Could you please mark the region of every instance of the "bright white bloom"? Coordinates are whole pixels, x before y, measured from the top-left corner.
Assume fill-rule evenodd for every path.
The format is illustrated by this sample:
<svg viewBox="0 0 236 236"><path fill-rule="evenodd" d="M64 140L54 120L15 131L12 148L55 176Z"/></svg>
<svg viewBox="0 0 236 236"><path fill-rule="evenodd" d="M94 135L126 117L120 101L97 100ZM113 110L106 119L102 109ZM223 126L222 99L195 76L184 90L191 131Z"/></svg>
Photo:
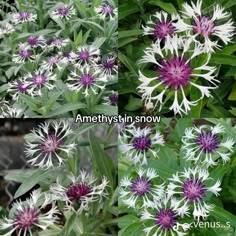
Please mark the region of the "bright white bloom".
<svg viewBox="0 0 236 236"><path fill-rule="evenodd" d="M11 95L13 100L18 100L20 94L24 94L28 93L30 85L30 84L27 80L26 82L26 77L22 77L24 78L19 78L19 79L8 83L9 88L8 88L7 92Z"/></svg>
<svg viewBox="0 0 236 236"><path fill-rule="evenodd" d="M12 60L14 62L18 64L21 64L26 62L27 61L34 62L34 61L36 57L37 56L33 55L33 51L29 49L25 48L26 49L21 49L18 54L14 54ZM20 46L21 47L26 45L22 44L18 46Z"/></svg>
<svg viewBox="0 0 236 236"><path fill-rule="evenodd" d="M10 34L15 31L15 29L12 25L7 22L0 22L0 37L4 36L5 35Z"/></svg>
<svg viewBox="0 0 236 236"><path fill-rule="evenodd" d="M98 69L100 69L105 76L107 76L107 77L109 80L113 80L118 74L118 65L116 65L116 57L114 56L107 56L102 59L101 64L99 64L97 65Z"/></svg>
<svg viewBox="0 0 236 236"><path fill-rule="evenodd" d="M178 21L174 25L177 31L180 32L187 31L191 32L193 39L199 42L203 41L204 50L208 53L214 52L214 49L220 47L218 44L218 40L215 40L215 37L227 44L230 42L235 32L232 19L228 20L226 19L230 17L230 13L225 12L223 7L219 6L218 4L214 5L213 13L211 17L203 14L201 9L202 7L202 1L198 0L195 5L192 1L191 4L185 3L183 5L183 18L185 19L179 18ZM225 21L225 23L222 22Z"/></svg>
<svg viewBox="0 0 236 236"><path fill-rule="evenodd" d="M127 138L123 139L123 143L120 145L122 154L123 157L128 159L134 163L135 164L147 165L147 158L151 156L156 157L157 157L158 149L158 145L163 145L164 141L163 137L159 132L148 127L143 128L143 129L139 127L137 129L136 127L131 125L129 130L131 139L128 140Z"/></svg>
<svg viewBox="0 0 236 236"><path fill-rule="evenodd" d="M14 13L12 15L12 19L11 19L14 24L16 24L28 22L35 22L37 18L37 15L29 12L24 11L26 12L22 12Z"/></svg>
<svg viewBox="0 0 236 236"><path fill-rule="evenodd" d="M42 36L34 36L32 35L28 37L27 41L27 45L32 48L36 48L38 47L45 48L46 44L46 40L45 40L44 36L40 35Z"/></svg>
<svg viewBox="0 0 236 236"><path fill-rule="evenodd" d="M86 97L92 93L94 94L98 94L98 89L99 89L103 90L107 81L107 78L100 73L102 72L93 67L88 65L84 65L86 66L82 66L78 67L78 69L71 73L67 80L67 85L70 90L78 92L82 91L82 92L85 96Z"/></svg>
<svg viewBox="0 0 236 236"><path fill-rule="evenodd" d="M60 72L66 64L66 60L60 56L58 55L54 55L56 56L52 56L48 58L47 59L47 60L42 62L41 67L41 69L45 71L46 70L52 71L54 69L58 69Z"/></svg>
<svg viewBox="0 0 236 236"><path fill-rule="evenodd" d="M66 160L68 158L74 153L76 147L76 143L71 143L69 140L70 135L73 134L73 130L71 129L69 123L62 121L50 121L40 125L37 129L32 130L30 135L30 139L27 139L26 144L26 151L25 151L28 161L31 165L38 166L43 168L58 167L62 165Z"/></svg>
<svg viewBox="0 0 236 236"><path fill-rule="evenodd" d="M106 101L102 104L106 104L114 106L118 106L118 92L116 91L112 91L110 95L106 97L104 97L104 101Z"/></svg>
<svg viewBox="0 0 236 236"><path fill-rule="evenodd" d="M70 39L57 38L53 38L55 39L52 39L50 43L47 47L48 49L52 49L55 48L60 49L67 46L70 42Z"/></svg>
<svg viewBox="0 0 236 236"><path fill-rule="evenodd" d="M72 210L78 212L79 214L90 209L92 203L96 202L100 203L102 210L102 201L108 194L107 190L108 184L107 178L103 177L100 184L96 177L91 174L87 173L84 171L80 171L80 175L76 177L72 175L66 177L71 181L69 185L65 186L57 180L56 184L52 185L50 189L52 194L52 198L55 200L59 200L65 202L66 205L65 208L66 211L70 211Z"/></svg>
<svg viewBox="0 0 236 236"><path fill-rule="evenodd" d="M210 126L204 125L198 127L194 127L186 129L185 134L182 139L183 144L183 148L185 152L185 158L188 160L203 164L204 164L208 167L216 164L222 159L224 163L228 161L232 153L235 142L233 139L228 137L224 139L222 134L225 134L224 129L221 125L217 124L219 125L208 127Z"/></svg>
<svg viewBox="0 0 236 236"><path fill-rule="evenodd" d="M4 118L8 116L8 111L10 108L9 106L9 102L8 102L3 99L1 99L0 102L0 118Z"/></svg>
<svg viewBox="0 0 236 236"><path fill-rule="evenodd" d="M141 219L144 223L145 228L144 229L145 235L148 236L164 236L168 235L175 236L181 236L186 235L186 226L178 221L182 218L179 215L178 210L176 207L176 200L175 198L171 198L164 195L163 198L156 202L151 208L145 208L141 215Z"/></svg>
<svg viewBox="0 0 236 236"><path fill-rule="evenodd" d="M100 50L97 48L91 45L84 45L77 48L77 52L76 53L72 52L70 54L71 60L73 63L77 63L79 64L75 67L82 65L88 65L86 64L96 65L100 59Z"/></svg>
<svg viewBox="0 0 236 236"><path fill-rule="evenodd" d="M97 13L100 18L104 20L108 18L110 20L112 20L117 17L118 13L118 9L114 6L110 5L107 1L103 1L103 2L99 7L95 8L95 12Z"/></svg>
<svg viewBox="0 0 236 236"><path fill-rule="evenodd" d="M174 174L172 178L169 179L170 183L168 186L168 196L177 196L181 197L176 201L176 208L179 214L183 216L188 215L190 210L195 219L199 221L201 216L204 220L208 216L210 211L213 209L214 205L205 203L205 198L207 193L212 193L217 196L221 190L220 186L220 182L218 179L213 185L209 185L209 180L211 179L207 170L198 167L194 168L189 168L184 170L183 172Z"/></svg>
<svg viewBox="0 0 236 236"><path fill-rule="evenodd" d="M153 15L151 16L149 21L147 23L146 27L143 26L144 32L143 34L146 35L151 35L154 39L158 39L162 40L166 38L168 36L173 36L173 35L175 32L175 28L172 21L177 19L176 16L172 16L170 20L168 17L168 15L166 12L162 11L161 12L157 12Z"/></svg>
<svg viewBox="0 0 236 236"><path fill-rule="evenodd" d="M217 84L219 81L215 78L214 74L216 67L207 66L211 56L209 54L206 61L201 63L201 65L194 67L193 60L199 56L204 50L198 43L194 43L194 49L190 51L190 47L192 43L192 39L185 39L175 36L171 37L167 36L164 47L161 46L161 40L157 39L155 43L145 50L145 54L140 61L142 63L150 63L156 67L156 76L151 78L144 76L140 70L139 73L139 79L142 83L138 88L142 95L142 99L145 101L145 105L153 102L155 107L159 104L159 111L161 111L166 98L173 94L174 100L168 109L173 110L174 114L186 114L191 110L191 106L197 105L198 102L205 97L211 97L210 90L217 88ZM196 100L190 101L187 97L186 91L189 91L190 85L192 90L198 90L202 93Z"/></svg>
<svg viewBox="0 0 236 236"><path fill-rule="evenodd" d="M51 83L56 81L56 75L49 71L46 71L39 69L35 71L34 74L29 73L26 78L27 81L29 82L30 86L28 90L28 93L33 96L41 96L42 94L42 88L45 87L49 89L50 90L54 88L56 86Z"/></svg>
<svg viewBox="0 0 236 236"><path fill-rule="evenodd" d="M68 7L67 5L63 5L61 6L52 12L52 17L56 19L60 18L63 19L69 20L70 18L76 14L75 10L73 6Z"/></svg>
<svg viewBox="0 0 236 236"><path fill-rule="evenodd" d="M49 195L41 193L40 189L32 192L31 197L24 202L18 201L13 204L14 214L8 218L3 218L0 222L0 230L6 230L7 232L1 236L10 236L14 234L14 232L19 236L27 236L25 235L34 236L33 232L36 230L37 232L45 230L52 225L58 220L56 215L60 213L52 202ZM50 204L51 205L50 209L45 212L45 207ZM39 205L42 200L44 201L39 207Z"/></svg>
<svg viewBox="0 0 236 236"><path fill-rule="evenodd" d="M149 207L154 207L156 201L160 199L164 193L164 185L162 184L163 185L158 184L159 180L158 176L155 170L150 168L146 169L139 168L137 170L129 172L129 174L122 179L120 185L120 198L122 202L130 208L135 208L137 209Z"/></svg>

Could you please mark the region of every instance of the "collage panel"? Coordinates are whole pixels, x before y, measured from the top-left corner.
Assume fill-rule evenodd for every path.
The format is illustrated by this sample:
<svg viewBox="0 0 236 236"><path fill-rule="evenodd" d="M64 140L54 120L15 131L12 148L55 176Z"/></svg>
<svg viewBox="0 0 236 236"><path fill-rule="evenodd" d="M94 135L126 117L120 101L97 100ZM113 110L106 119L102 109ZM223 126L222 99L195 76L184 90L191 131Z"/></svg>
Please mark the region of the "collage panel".
<svg viewBox="0 0 236 236"><path fill-rule="evenodd" d="M117 131L116 126L104 124L75 124L72 119L52 119L48 120L32 119L23 120L1 119L0 124L0 196L0 236L50 236L107 235L117 235L117 225L116 221L117 209Z"/></svg>
<svg viewBox="0 0 236 236"><path fill-rule="evenodd" d="M0 18L0 81L1 117L10 118L57 118L75 117L78 113L84 115L104 114L109 115L116 115L118 99L117 86L118 77L117 58L117 36L118 32L117 7L117 0L64 0L60 1L54 0L5 0L0 2L1 13Z"/></svg>
<svg viewBox="0 0 236 236"><path fill-rule="evenodd" d="M235 68L236 64L235 53L236 46L235 41L235 1L191 0L184 1L180 0L175 1L171 0L162 1L144 0L120 1L119 8L119 59L120 63L119 76L119 113L134 115L159 115L167 117L219 118L235 117L235 85Z"/></svg>
<svg viewBox="0 0 236 236"><path fill-rule="evenodd" d="M236 161L236 138L235 119L219 119L163 118L160 123L151 123L128 124L119 129L118 170L119 199L118 203L120 216L118 221L119 235L124 236L136 235L143 236L167 236L171 235L206 236L210 235L219 236L234 236L236 231L235 193L236 171L235 165Z"/></svg>

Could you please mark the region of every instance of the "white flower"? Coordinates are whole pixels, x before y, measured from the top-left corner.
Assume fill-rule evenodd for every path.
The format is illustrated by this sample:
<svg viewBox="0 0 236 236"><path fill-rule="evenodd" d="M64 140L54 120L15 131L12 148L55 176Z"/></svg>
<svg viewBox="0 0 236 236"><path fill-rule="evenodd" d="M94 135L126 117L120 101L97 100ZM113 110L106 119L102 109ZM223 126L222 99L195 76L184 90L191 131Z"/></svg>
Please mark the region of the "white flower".
<svg viewBox="0 0 236 236"><path fill-rule="evenodd" d="M168 15L166 12L162 11L161 12L157 12L153 15L151 16L149 21L146 23L146 27L143 26L144 32L143 34L146 35L150 35L156 39L165 39L168 35L172 37L175 32L175 28L173 24L173 21L177 19L175 15L171 16L171 19L168 19Z"/></svg>
<svg viewBox="0 0 236 236"><path fill-rule="evenodd" d="M78 63L78 65L76 65L76 67L82 65L88 65L88 64L92 65L96 65L97 63L100 59L100 50L97 48L91 45L84 45L77 48L77 52L76 53L72 52L70 54L71 61L76 64Z"/></svg>
<svg viewBox="0 0 236 236"><path fill-rule="evenodd" d="M157 157L158 150L157 147L158 145L162 145L164 144L164 140L162 135L157 131L155 131L148 127L146 127L142 129L139 127L137 128L131 124L130 129L126 129L126 133L127 132L131 133L129 135L124 137L123 140L121 137L121 149L122 157L126 158L133 162L135 164L147 165L147 158L150 156Z"/></svg>
<svg viewBox="0 0 236 236"><path fill-rule="evenodd" d="M104 20L108 18L110 20L112 20L117 17L118 13L118 9L114 6L109 4L108 2L103 0L101 5L98 7L94 9L94 10L100 18Z"/></svg>
<svg viewBox="0 0 236 236"><path fill-rule="evenodd" d="M15 31L15 29L12 25L7 22L2 21L1 23L0 21L0 37L4 36L5 35L10 34Z"/></svg>
<svg viewBox="0 0 236 236"><path fill-rule="evenodd" d="M1 99L0 102L0 118L4 118L8 116L8 110L10 109L9 104L10 106L9 102L8 102L3 99Z"/></svg>
<svg viewBox="0 0 236 236"><path fill-rule="evenodd" d="M31 197L24 202L18 201L13 204L14 214L8 218L3 218L0 222L0 230L8 231L1 236L11 236L16 231L18 236L24 236L28 235L33 236L33 230L40 231L45 230L56 222L58 217L55 215L60 213L52 202L49 195L41 193L39 189L32 192ZM45 207L49 204L51 204L50 210L45 211ZM39 206L42 199L44 199L43 203ZM44 214L42 211L44 208Z"/></svg>
<svg viewBox="0 0 236 236"><path fill-rule="evenodd" d="M46 44L46 40L45 40L44 36L41 35L39 36L30 35L32 36L28 37L27 42L27 46L24 47L27 47L36 48L38 47L45 48Z"/></svg>
<svg viewBox="0 0 236 236"><path fill-rule="evenodd" d="M91 174L87 173L81 170L79 176L70 175L66 177L71 181L70 185L64 186L58 180L56 184L52 185L50 188L52 195L53 200L59 200L65 202L65 211L69 211L73 210L79 213L86 211L87 212L90 208L92 203L96 202L100 203L100 209L102 209L102 204L101 206L102 201L108 194L107 192L108 182L106 177L103 177L100 184L98 184L99 181Z"/></svg>
<svg viewBox="0 0 236 236"><path fill-rule="evenodd" d="M141 208L152 207L155 205L155 201L156 201L161 198L164 192L164 187L162 183L162 185L158 184L158 176L155 170L150 168L146 169L138 168L140 169L138 169L134 171L130 171L128 175L124 177L123 178L120 183L120 198L123 203L129 207L127 208L134 208L139 209Z"/></svg>
<svg viewBox="0 0 236 236"><path fill-rule="evenodd" d="M207 167L218 164L221 158L224 163L229 160L232 153L235 142L232 138L226 137L228 138L223 138L222 134L225 134L224 129L221 125L217 124L219 125L208 127L210 126L204 125L199 127L195 127L186 129L185 134L182 139L183 144L183 148L185 152L185 159L198 163L205 164Z"/></svg>
<svg viewBox="0 0 236 236"><path fill-rule="evenodd" d="M219 81L215 78L214 74L216 67L207 66L210 59L210 54L207 58L206 61L201 63L201 65L194 67L193 63L193 59L203 53L203 48L198 43L194 43L194 50L189 50L192 43L192 39L185 39L175 36L171 37L167 36L166 38L164 47L161 46L161 40L157 39L150 47L145 50L145 54L140 61L142 63L150 63L156 67L156 76L151 78L144 76L140 70L139 73L139 79L141 84L138 88L140 93L142 94L142 98L145 102L145 105L151 102L155 103L153 107L159 106L159 111L162 110L163 103L166 103L165 97L166 98L174 94L174 99L172 103L169 107L170 110L173 110L174 114L186 114L191 110L191 106L197 105L198 102L205 97L210 97L210 90L217 88L217 84ZM202 93L196 100L190 101L187 97L186 90L189 90L190 85L192 90L198 90ZM203 85L198 84L201 80Z"/></svg>
<svg viewBox="0 0 236 236"><path fill-rule="evenodd" d="M141 215L141 219L143 222L145 227L144 230L146 236L157 236L176 235L181 236L186 235L186 228L184 228L184 224L179 223L180 217L177 210L176 205L176 200L175 198L171 198L164 195L160 200L155 203L152 207L144 209L144 210Z"/></svg>
<svg viewBox="0 0 236 236"><path fill-rule="evenodd" d="M60 56L58 55L54 55L56 56L49 56L51 57L47 58L47 60L42 62L41 67L42 70L47 70L52 71L52 70L57 68L60 72L66 64L66 60Z"/></svg>
<svg viewBox="0 0 236 236"><path fill-rule="evenodd" d="M26 63L24 62L27 61L34 62L34 61L36 58L36 56L34 55L32 50L25 48L26 49L21 49L18 54L14 54L12 60L14 62L18 64ZM18 46L20 46L21 47L26 45L22 44Z"/></svg>
<svg viewBox="0 0 236 236"><path fill-rule="evenodd" d="M191 32L193 39L199 42L202 37L204 40L203 44L205 52L209 53L214 52L214 48L219 48L218 41L214 39L215 37L227 44L231 41L232 38L235 33L235 28L231 19L227 21L226 20L230 17L230 13L224 12L224 8L219 6L217 3L214 7L213 12L211 17L204 15L201 10L202 6L202 1L198 0L195 5L192 1L191 4L185 3L183 5L183 15L184 19L179 17L178 21L174 25L177 31L180 32L186 31ZM225 23L221 22L225 20Z"/></svg>
<svg viewBox="0 0 236 236"><path fill-rule="evenodd" d="M94 95L98 94L98 89L99 89L103 90L107 81L107 78L102 75L100 71L91 66L87 65L83 66L79 66L75 71L71 73L67 80L67 85L70 90L74 91L79 92L82 90L85 97L89 96L92 92Z"/></svg>
<svg viewBox="0 0 236 236"><path fill-rule="evenodd" d="M217 196L221 190L220 186L220 182L218 179L211 187L207 181L211 179L207 170L197 167L193 168L189 168L180 173L177 172L173 177L169 179L170 183L167 190L169 196L177 196L180 198L176 202L176 209L180 215L184 216L189 214L191 208L192 214L199 222L200 217L204 218L208 217L210 211L213 209L214 205L205 203L205 198L207 193L212 193Z"/></svg>
<svg viewBox="0 0 236 236"><path fill-rule="evenodd" d="M24 11L26 12L22 12L14 13L12 15L12 19L11 19L14 24L16 24L28 22L35 22L37 17L37 15L30 12Z"/></svg>
<svg viewBox="0 0 236 236"><path fill-rule="evenodd" d="M52 17L56 19L58 19L59 18L68 20L76 14L75 10L73 6L62 5L52 12Z"/></svg>
<svg viewBox="0 0 236 236"><path fill-rule="evenodd" d="M40 125L37 129L32 130L31 135L30 134L31 139L26 141L26 151L25 151L28 161L31 165L38 166L44 168L57 167L62 165L66 160L68 158L74 153L76 145L75 143L70 143L68 138L72 133L73 135L73 131L70 127L69 123L64 121L50 121Z"/></svg>

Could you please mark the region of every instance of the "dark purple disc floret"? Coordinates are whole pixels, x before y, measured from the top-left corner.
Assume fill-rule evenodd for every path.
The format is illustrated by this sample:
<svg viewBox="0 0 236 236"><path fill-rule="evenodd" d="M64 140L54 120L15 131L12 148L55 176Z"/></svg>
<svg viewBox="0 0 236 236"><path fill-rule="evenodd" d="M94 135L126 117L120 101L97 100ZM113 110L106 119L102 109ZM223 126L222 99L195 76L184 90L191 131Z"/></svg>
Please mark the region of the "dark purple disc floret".
<svg viewBox="0 0 236 236"><path fill-rule="evenodd" d="M147 136L141 136L139 137L135 137L133 140L133 146L137 151L141 151L143 152L148 150L151 146L151 139Z"/></svg>
<svg viewBox="0 0 236 236"><path fill-rule="evenodd" d="M176 216L173 210L171 209L164 209L164 208L157 212L156 217L156 223L159 228L160 226L162 230L169 230L175 226L176 222Z"/></svg>
<svg viewBox="0 0 236 236"><path fill-rule="evenodd" d="M142 177L138 177L137 179L133 181L131 187L130 186L132 193L133 191L136 195L141 196L145 195L147 193L151 190L151 181L149 179Z"/></svg>

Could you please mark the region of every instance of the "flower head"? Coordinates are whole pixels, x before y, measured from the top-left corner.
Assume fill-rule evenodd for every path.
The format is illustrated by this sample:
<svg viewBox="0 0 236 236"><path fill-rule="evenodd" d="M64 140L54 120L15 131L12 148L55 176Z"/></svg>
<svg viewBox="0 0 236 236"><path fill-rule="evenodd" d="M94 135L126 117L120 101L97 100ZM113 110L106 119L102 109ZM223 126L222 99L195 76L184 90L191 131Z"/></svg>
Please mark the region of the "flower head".
<svg viewBox="0 0 236 236"><path fill-rule="evenodd" d="M214 38L217 38L227 44L231 41L235 31L235 27L233 25L233 21L231 20L226 21L228 17L229 19L230 14L224 11L224 9L217 4L214 7L212 16L204 15L202 11L202 0L198 0L195 5L192 1L191 4L185 3L183 5L183 15L184 19L180 18L178 20L174 25L178 33L179 32L188 31L192 33L192 38L196 41L201 42L204 47L204 50L208 53L214 52L214 48L219 48L218 41Z"/></svg>
<svg viewBox="0 0 236 236"><path fill-rule="evenodd" d="M118 66L116 64L116 60L114 56L108 56L103 58L101 64L96 65L98 66L98 67L107 78L112 80L112 79L116 78L115 77L118 73Z"/></svg>
<svg viewBox="0 0 236 236"><path fill-rule="evenodd" d="M118 104L118 92L112 91L112 93L108 96L104 98L105 102L104 104L112 105L113 106L117 106Z"/></svg>
<svg viewBox="0 0 236 236"><path fill-rule="evenodd" d="M60 49L67 46L70 42L70 39L56 38L52 39L52 40L48 46L49 49L55 48Z"/></svg>
<svg viewBox="0 0 236 236"><path fill-rule="evenodd" d="M204 164L208 167L209 166L215 165L222 159L224 163L229 160L232 153L235 142L233 139L228 137L224 139L222 135L225 134L224 129L221 125L217 125L212 127L205 125L201 125L203 126L190 128L186 129L185 134L182 139L183 144L183 148L185 152L185 159L203 164Z"/></svg>
<svg viewBox="0 0 236 236"><path fill-rule="evenodd" d="M35 21L37 17L37 15L30 12L24 11L26 12L20 12L12 14L12 22L15 24L23 23L28 22L35 22Z"/></svg>
<svg viewBox="0 0 236 236"><path fill-rule="evenodd" d="M219 191L221 190L220 185L220 181L218 180L213 184L215 185L210 186L207 180L210 180L209 174L207 170L198 167L194 168L185 169L183 172L174 174L172 178L170 178L170 183L168 186L168 196L178 196L179 198L176 204L178 211L180 215L188 215L190 209L194 209L192 213L195 218L200 219L200 217L206 218L211 210L212 210L214 206L205 202L206 194L211 192L217 196Z"/></svg>
<svg viewBox="0 0 236 236"><path fill-rule="evenodd" d="M22 94L28 93L30 84L26 79L26 77L24 77L14 81L8 83L9 88L8 89L7 91L12 95L13 100L18 100L19 95Z"/></svg>
<svg viewBox="0 0 236 236"><path fill-rule="evenodd" d="M176 17L172 16L172 19L168 19L168 15L166 12L160 11L162 12L157 12L152 16L151 16L149 21L147 22L147 26L142 28L144 29L144 35L151 35L154 39L158 39L162 40L166 38L168 36L173 36L175 32L175 28L172 21L176 19Z"/></svg>
<svg viewBox="0 0 236 236"><path fill-rule="evenodd" d="M44 168L56 167L59 166L65 162L66 158L70 157L70 155L75 151L76 143L68 143L68 138L73 132L68 123L64 121L49 121L42 124L36 129L32 130L31 135L31 139L26 142L26 151L25 151L28 161L31 165L38 166Z"/></svg>
<svg viewBox="0 0 236 236"><path fill-rule="evenodd" d="M15 29L12 25L7 22L0 22L0 37L4 36L5 35L10 34L15 31Z"/></svg>
<svg viewBox="0 0 236 236"><path fill-rule="evenodd" d="M35 56L33 55L33 51L29 49L25 48L26 49L21 49L18 54L13 55L13 62L20 64L21 64L27 61L33 62L35 60Z"/></svg>
<svg viewBox="0 0 236 236"><path fill-rule="evenodd" d="M70 18L76 14L75 11L75 10L72 5L71 7L65 6L60 6L60 7L53 11L52 14L53 18L57 19L58 18L69 20Z"/></svg>
<svg viewBox="0 0 236 236"><path fill-rule="evenodd" d="M91 93L96 94L98 93L98 89L104 90L105 86L106 81L107 83L107 78L103 76L99 70L95 70L92 66L85 65L78 68L78 69L71 73L71 74L67 80L67 85L70 90L78 92L82 90L84 95L87 96Z"/></svg>
<svg viewBox="0 0 236 236"><path fill-rule="evenodd" d="M79 176L70 175L66 177L72 182L67 186L63 186L58 180L55 185L51 186L51 190L53 199L58 200L64 201L66 205L64 210L73 210L79 213L89 210L93 202L102 202L102 199L108 195L106 188L107 188L108 184L106 177L103 178L100 184L98 184L98 180L91 174L85 172L85 171L81 171Z"/></svg>
<svg viewBox="0 0 236 236"><path fill-rule="evenodd" d="M13 232L17 232L17 235L22 236L28 235L33 236L32 231L35 230L39 231L47 229L50 226L54 224L57 220L57 216L55 215L59 213L54 204L51 204L51 199L50 199L49 195L44 194L39 191L40 190L36 190L32 192L31 197L24 202L18 201L13 204L13 208L15 211L11 218L5 218L0 221L0 230L10 230L2 236L8 236L13 234ZM42 210L49 204L51 205L51 209L42 214ZM40 200L38 200L44 198L43 204L39 206Z"/></svg>
<svg viewBox="0 0 236 236"><path fill-rule="evenodd" d="M3 99L1 99L0 102L0 118L3 118L8 117L8 112L10 108L9 106L9 102L8 102Z"/></svg>
<svg viewBox="0 0 236 236"><path fill-rule="evenodd" d="M175 198L171 198L164 195L160 200L156 201L154 205L152 207L144 209L141 215L141 219L144 223L144 225L148 224L147 225L144 230L146 236L150 236L154 235L163 236L170 234L171 235L180 235L182 236L186 234L185 232L184 225L181 224L179 220L180 220L180 216L177 210L176 205L176 200Z"/></svg>
<svg viewBox="0 0 236 236"><path fill-rule="evenodd" d="M79 67L81 65L96 65L100 58L100 50L91 45L84 45L77 48L77 53L71 52L70 56L73 63L78 63Z"/></svg>
<svg viewBox="0 0 236 236"><path fill-rule="evenodd" d="M66 60L60 56L58 55L54 55L56 56L51 56L47 58L47 60L42 62L41 67L42 70L47 70L51 71L56 68L57 68L60 72L66 64Z"/></svg>
<svg viewBox="0 0 236 236"><path fill-rule="evenodd" d="M218 81L214 75L216 68L207 65L210 59L209 55L207 60L198 66L194 66L193 59L200 55L203 51L202 47L196 43L194 43L194 50L190 51L189 50L193 40L180 38L176 36L166 38L165 46L161 48L161 41L158 39L152 44L150 48L147 48L143 57L140 62L143 63L150 63L156 67L156 76L152 78L147 77L140 72L139 73L139 79L142 83L138 88L142 95L142 99L145 100L145 104L149 104L151 102L155 102L155 108L159 103L159 111L161 111L165 96L173 94L174 96L174 100L169 109L174 111L174 114L186 114L191 110L191 106L196 105L199 101L205 97L211 97L210 90L217 88ZM191 90L199 90L201 95L195 101L189 101L186 94L191 85ZM198 77L198 81L196 81L196 77ZM198 83L202 80L202 84Z"/></svg>
<svg viewBox="0 0 236 236"><path fill-rule="evenodd" d="M101 19L105 20L107 18L111 20L115 18L116 16L117 18L118 13L118 9L113 6L109 4L105 1L102 2L104 3L100 6L96 8L95 7L95 11Z"/></svg>
<svg viewBox="0 0 236 236"><path fill-rule="evenodd" d="M144 169L140 168L132 172L131 172L121 180L120 187L120 192L121 198L120 198L123 203L129 207L139 209L139 208L152 207L155 203L155 201L161 198L163 194L164 190L163 185L159 185L158 182L158 176L155 170L150 168L148 169Z"/></svg>
<svg viewBox="0 0 236 236"><path fill-rule="evenodd" d="M44 48L46 44L46 41L44 37L42 36L34 36L32 35L28 37L27 42L28 46L32 47L33 48L39 47Z"/></svg>
<svg viewBox="0 0 236 236"><path fill-rule="evenodd" d="M157 157L157 145L163 145L164 141L163 137L159 132L155 131L148 127L146 127L142 129L139 127L137 128L131 125L129 131L129 140L127 137L122 140L124 144L121 144L121 151L124 157L127 158L134 163L143 165L147 164L147 158L151 155L155 157Z"/></svg>

